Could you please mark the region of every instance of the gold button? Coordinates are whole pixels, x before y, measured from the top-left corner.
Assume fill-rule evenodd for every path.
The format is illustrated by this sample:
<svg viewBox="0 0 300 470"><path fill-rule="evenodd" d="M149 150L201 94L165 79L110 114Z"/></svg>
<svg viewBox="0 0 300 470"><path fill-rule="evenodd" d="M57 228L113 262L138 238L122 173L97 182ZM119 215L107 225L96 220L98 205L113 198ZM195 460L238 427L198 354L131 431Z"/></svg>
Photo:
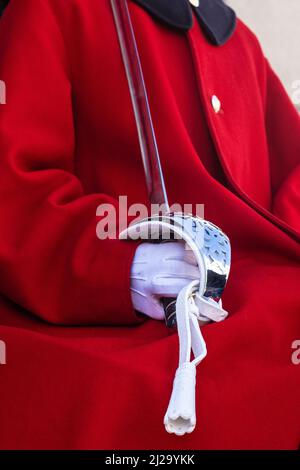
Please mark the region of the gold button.
<svg viewBox="0 0 300 470"><path fill-rule="evenodd" d="M221 110L221 102L217 96L215 95L213 95L211 100L212 106L216 114L218 114Z"/></svg>
<svg viewBox="0 0 300 470"><path fill-rule="evenodd" d="M189 0L192 5L196 7L199 7L200 1L198 0Z"/></svg>

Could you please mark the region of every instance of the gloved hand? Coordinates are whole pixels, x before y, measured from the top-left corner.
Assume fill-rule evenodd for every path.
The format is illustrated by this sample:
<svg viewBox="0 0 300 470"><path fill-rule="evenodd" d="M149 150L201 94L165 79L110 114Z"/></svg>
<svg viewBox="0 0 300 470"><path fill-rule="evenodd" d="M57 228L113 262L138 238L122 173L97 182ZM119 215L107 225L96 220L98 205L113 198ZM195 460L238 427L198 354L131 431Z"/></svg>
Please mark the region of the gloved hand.
<svg viewBox="0 0 300 470"><path fill-rule="evenodd" d="M194 256L192 250L186 250L183 242L168 242L159 244L145 243L139 245L136 251L131 270L131 292L133 305L136 310L156 320L161 320L165 319L163 306L160 301L161 298L176 298L183 287L184 287L192 281L199 279L200 273Z"/></svg>

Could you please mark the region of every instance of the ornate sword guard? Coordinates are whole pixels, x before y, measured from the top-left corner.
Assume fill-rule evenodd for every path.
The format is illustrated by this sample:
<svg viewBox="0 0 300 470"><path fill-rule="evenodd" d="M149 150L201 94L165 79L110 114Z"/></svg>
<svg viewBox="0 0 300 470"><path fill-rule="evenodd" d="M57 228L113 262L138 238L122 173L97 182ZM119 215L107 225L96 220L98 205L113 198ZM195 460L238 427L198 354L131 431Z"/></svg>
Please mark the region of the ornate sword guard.
<svg viewBox="0 0 300 470"><path fill-rule="evenodd" d="M231 261L231 248L229 239L220 228L209 222L196 216L177 213L163 215L155 215L151 217L132 224L118 235L121 240L142 240L155 243L173 241L184 241L186 245L186 249L192 251L196 259L200 271L199 288L196 296L205 314L201 319L203 322L218 321L225 319L228 313L222 309L221 298L229 276ZM172 327L176 324L176 312L175 308L176 300L163 299L167 326Z"/></svg>

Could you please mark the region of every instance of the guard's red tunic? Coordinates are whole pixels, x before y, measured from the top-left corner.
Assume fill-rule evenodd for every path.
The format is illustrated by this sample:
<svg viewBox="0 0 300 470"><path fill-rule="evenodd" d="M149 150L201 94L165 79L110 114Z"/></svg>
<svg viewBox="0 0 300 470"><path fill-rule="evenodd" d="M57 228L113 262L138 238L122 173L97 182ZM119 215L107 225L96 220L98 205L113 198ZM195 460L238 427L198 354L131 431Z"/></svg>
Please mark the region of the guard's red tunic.
<svg viewBox="0 0 300 470"><path fill-rule="evenodd" d="M205 203L205 217L222 228L231 238L233 254L232 272L223 300L231 315L226 322L204 327L209 354L198 370L198 426L194 434L181 438L167 435L162 424L177 360L177 336L168 332L163 323L152 321L141 322L132 309L129 290L129 272L136 244L113 240L99 241L96 236L96 207L103 202L117 203L118 195L127 195L129 203L148 202L135 124L109 0L12 0L0 23L0 77L7 85L7 104L0 107L0 290L2 294L0 317L0 339L7 343L7 365L0 365L0 448L172 448L296 448L300 441L300 366L292 364L293 342L300 338L300 215L300 118L265 58L255 37L240 21L232 38L221 48L210 44L197 22L186 35L159 23L137 4L130 4L148 90L170 203ZM213 94L221 100L221 111L216 114L211 103Z"/></svg>

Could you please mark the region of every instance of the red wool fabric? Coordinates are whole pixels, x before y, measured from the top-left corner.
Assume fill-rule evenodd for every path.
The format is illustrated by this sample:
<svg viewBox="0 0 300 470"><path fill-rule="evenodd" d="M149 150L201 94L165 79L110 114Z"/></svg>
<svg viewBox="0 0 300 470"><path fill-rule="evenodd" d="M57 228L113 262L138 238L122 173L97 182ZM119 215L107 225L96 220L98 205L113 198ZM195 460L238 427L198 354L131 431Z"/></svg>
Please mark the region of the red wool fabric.
<svg viewBox="0 0 300 470"><path fill-rule="evenodd" d="M138 41L169 195L171 203L205 204L205 217L222 228L231 239L233 255L231 276L222 301L231 315L223 324L211 324L203 329L209 355L197 370L197 428L193 434L180 438L166 434L162 421L169 400L178 353L177 335L167 330L163 322L142 321L131 308L128 274L137 244L96 238L96 209L100 203L117 203L119 195L127 195L129 204L148 201L133 113L109 0L12 0L0 23L0 78L7 83L7 104L0 107L0 223L0 338L7 346L7 365L0 365L0 448L11 449L296 449L300 442L300 367L292 364L292 343L300 337L300 213L300 118L264 56L257 40L240 20L232 38L222 48L211 45L196 21L189 33L178 32L153 19L144 9L129 2ZM216 115L210 102L214 94L221 100L222 110Z"/></svg>

